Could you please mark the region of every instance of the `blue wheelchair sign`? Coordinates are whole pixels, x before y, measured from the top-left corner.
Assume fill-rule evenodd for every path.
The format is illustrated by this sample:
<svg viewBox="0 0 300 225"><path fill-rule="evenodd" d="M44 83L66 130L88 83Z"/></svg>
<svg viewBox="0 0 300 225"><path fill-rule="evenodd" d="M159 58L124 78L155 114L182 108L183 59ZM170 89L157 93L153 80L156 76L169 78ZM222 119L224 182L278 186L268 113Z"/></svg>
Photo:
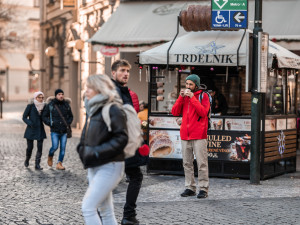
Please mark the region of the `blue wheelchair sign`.
<svg viewBox="0 0 300 225"><path fill-rule="evenodd" d="M212 28L229 28L230 20L230 15L229 11L212 11Z"/></svg>

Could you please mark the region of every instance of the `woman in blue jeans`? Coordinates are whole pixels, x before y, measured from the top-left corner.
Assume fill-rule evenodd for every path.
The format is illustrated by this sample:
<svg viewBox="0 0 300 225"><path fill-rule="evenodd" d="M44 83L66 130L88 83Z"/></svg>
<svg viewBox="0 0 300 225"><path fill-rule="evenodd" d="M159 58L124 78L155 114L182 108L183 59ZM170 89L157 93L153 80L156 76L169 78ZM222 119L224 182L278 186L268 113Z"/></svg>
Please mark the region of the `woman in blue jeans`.
<svg viewBox="0 0 300 225"><path fill-rule="evenodd" d="M127 127L125 114L118 105L123 103L116 91L115 87L110 78L106 75L92 75L87 78L87 88L85 94L86 98L85 105L87 113L87 119L83 129L80 142L77 148L80 157L85 169L88 169L88 177L89 185L84 197L82 204L82 211L86 225L97 225L101 224L108 225L117 225L114 211L112 191L122 179L124 172L124 148L128 142ZM112 102L116 103L111 106L109 112L111 128L109 132L102 116L102 110L105 105ZM100 210L100 216L97 211L98 207Z"/></svg>

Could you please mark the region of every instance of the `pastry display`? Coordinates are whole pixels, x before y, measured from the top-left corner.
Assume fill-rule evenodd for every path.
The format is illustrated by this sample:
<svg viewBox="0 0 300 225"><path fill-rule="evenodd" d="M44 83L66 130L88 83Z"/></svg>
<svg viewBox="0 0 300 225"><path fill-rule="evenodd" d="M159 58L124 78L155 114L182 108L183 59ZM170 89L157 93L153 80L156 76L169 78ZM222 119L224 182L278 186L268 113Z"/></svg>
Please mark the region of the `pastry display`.
<svg viewBox="0 0 300 225"><path fill-rule="evenodd" d="M150 155L152 157L164 157L170 154L174 151L173 143L168 134L166 131L157 130L155 131L150 131L149 139Z"/></svg>

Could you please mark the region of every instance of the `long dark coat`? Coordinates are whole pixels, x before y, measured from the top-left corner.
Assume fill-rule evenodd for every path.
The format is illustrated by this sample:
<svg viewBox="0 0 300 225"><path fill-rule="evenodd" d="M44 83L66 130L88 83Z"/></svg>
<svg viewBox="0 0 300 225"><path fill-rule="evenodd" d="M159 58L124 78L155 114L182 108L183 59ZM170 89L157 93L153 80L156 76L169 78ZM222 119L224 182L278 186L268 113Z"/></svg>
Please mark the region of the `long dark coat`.
<svg viewBox="0 0 300 225"><path fill-rule="evenodd" d="M41 140L46 138L46 132L45 134L44 124L43 124L41 115L39 115L38 111L33 102L32 104L28 104L23 114L23 120L27 125L27 127L24 134L24 138L31 140Z"/></svg>

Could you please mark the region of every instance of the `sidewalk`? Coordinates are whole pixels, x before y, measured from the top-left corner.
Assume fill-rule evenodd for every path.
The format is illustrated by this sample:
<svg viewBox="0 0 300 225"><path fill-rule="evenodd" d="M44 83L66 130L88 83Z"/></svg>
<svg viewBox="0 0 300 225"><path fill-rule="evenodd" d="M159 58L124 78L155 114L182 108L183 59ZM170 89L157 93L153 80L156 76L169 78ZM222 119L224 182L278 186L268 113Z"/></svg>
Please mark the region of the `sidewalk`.
<svg viewBox="0 0 300 225"><path fill-rule="evenodd" d="M260 185L250 185L249 180L210 178L209 198L205 199L198 199L194 197L183 198L179 195L184 189L184 176L167 176L151 174L145 174L141 191L138 199L137 208L138 218L143 224L152 225L161 224L165 225L206 224L300 224L300 173L297 172L262 181ZM79 141L80 130L74 130L74 137L68 140L65 161L66 171L58 171L47 166L47 153L50 146L49 131L47 127L47 139L45 140L42 161L43 172L35 171L33 166L34 158L30 162L30 166L27 170L23 165L25 154L26 143L23 137L25 126L21 119L26 103L4 103L4 119L0 121L0 219L0 224L33 224L56 225L60 224L73 225L83 224L83 219L81 215L81 202L87 187L86 172L82 167L75 148ZM124 205L127 184L124 178L114 191L115 209L116 217L119 222L122 217L122 209Z"/></svg>

